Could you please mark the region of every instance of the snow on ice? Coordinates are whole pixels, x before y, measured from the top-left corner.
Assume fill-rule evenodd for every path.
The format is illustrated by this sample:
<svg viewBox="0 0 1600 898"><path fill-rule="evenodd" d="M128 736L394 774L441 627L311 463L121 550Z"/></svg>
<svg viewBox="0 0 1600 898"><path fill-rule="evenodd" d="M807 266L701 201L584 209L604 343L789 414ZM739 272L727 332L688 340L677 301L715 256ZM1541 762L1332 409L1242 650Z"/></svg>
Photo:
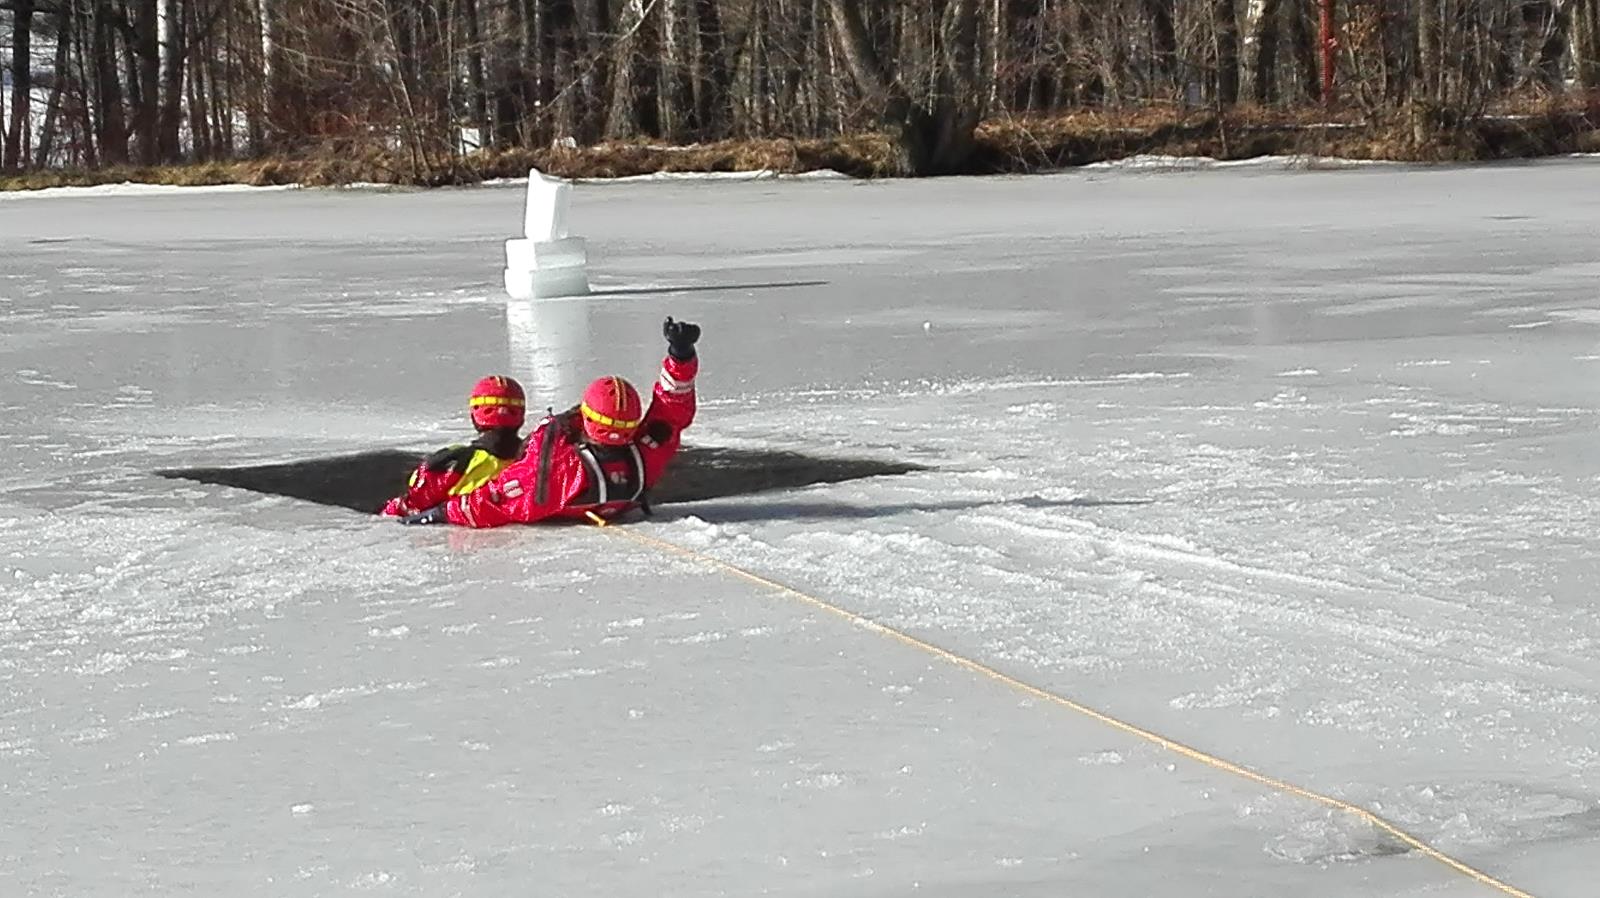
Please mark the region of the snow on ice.
<svg viewBox="0 0 1600 898"><path fill-rule="evenodd" d="M870 183L826 180L579 185L570 211L590 243L595 296L557 306L508 304L500 294L501 242L523 199L510 190L177 192L0 203L0 669L0 894L805 895L1475 896L1496 894L1349 815L1210 769L702 564L593 529L420 530L287 498L155 477L158 468L293 461L381 447L426 448L462 431L464 392L481 373L512 371L541 405L566 401L587 375L612 370L649 381L665 313L705 324L698 443L907 459L929 470L666 507L635 530L758 572L1044 688L1259 770L1357 804L1539 898L1591 895L1600 845L1600 454L1600 297L1594 289L1600 166L1565 160L1509 167L1303 171L1207 166L1175 178L1108 170L1044 177Z"/></svg>

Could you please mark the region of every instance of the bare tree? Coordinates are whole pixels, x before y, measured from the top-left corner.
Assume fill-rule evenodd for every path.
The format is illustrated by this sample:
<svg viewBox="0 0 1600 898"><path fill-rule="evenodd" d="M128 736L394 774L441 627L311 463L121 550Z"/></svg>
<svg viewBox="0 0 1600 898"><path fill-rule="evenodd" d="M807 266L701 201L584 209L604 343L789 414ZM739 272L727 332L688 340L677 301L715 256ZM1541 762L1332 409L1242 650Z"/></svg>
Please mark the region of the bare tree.
<svg viewBox="0 0 1600 898"><path fill-rule="evenodd" d="M188 55L188 34L186 17L180 8L178 0L158 0L157 37L160 49L160 76L159 149L162 160L169 163L179 161L182 156L180 133L183 117L184 88ZM187 0L186 6L192 10L196 0Z"/></svg>
<svg viewBox="0 0 1600 898"><path fill-rule="evenodd" d="M1243 99L1262 105L1310 105L1320 98L1319 0L424 0L0 0L12 51L4 61L11 81L0 132L0 166L122 164L234 158L244 154L320 152L333 161L360 158L410 180L445 181L464 171L457 134L472 127L495 148L644 137L682 143L730 137L828 137L881 129L896 150L886 167L913 174L967 171L984 165L977 127L993 109L1028 117L1179 101L1225 110ZM1560 95L1570 83L1600 91L1600 0L1338 0L1339 101L1361 108L1375 121L1408 112L1420 141L1468 127L1495 101L1525 101L1529 90ZM49 92L42 117L33 96L40 86Z"/></svg>
<svg viewBox="0 0 1600 898"><path fill-rule="evenodd" d="M728 99L731 88L731 75L721 13L717 0L694 0L694 19L697 44L695 51L695 76L693 80L695 123L704 138L715 139L727 135L729 114Z"/></svg>
<svg viewBox="0 0 1600 898"><path fill-rule="evenodd" d="M1240 40L1236 0L1212 0L1215 53L1215 98L1219 106L1229 107L1238 103L1240 91L1240 80L1239 57Z"/></svg>
<svg viewBox="0 0 1600 898"><path fill-rule="evenodd" d="M466 66L469 88L469 101L472 123L478 132L479 140L485 145L492 145L484 56L484 38L479 15L478 0L461 0L466 41Z"/></svg>
<svg viewBox="0 0 1600 898"><path fill-rule="evenodd" d="M1265 105L1275 101L1278 95L1277 81L1281 0L1248 0L1246 8L1246 31L1245 44L1248 50L1250 78L1253 98L1257 104Z"/></svg>
<svg viewBox="0 0 1600 898"><path fill-rule="evenodd" d="M3 151L0 155L0 168L21 168L30 154L30 134L32 79L32 56L31 41L34 15L36 8L34 0L9 0L0 6L12 12L12 56L11 63L12 93L10 105L10 120L6 127Z"/></svg>
<svg viewBox="0 0 1600 898"><path fill-rule="evenodd" d="M854 82L878 109L881 120L890 128L900 155L896 167L908 174L941 174L962 171L975 149L974 132L985 111L984 100L989 92L984 88L976 0L945 0L935 39L940 49L931 58L932 73L923 89L917 91L888 68L865 22L859 0L829 0L836 37Z"/></svg>
<svg viewBox="0 0 1600 898"><path fill-rule="evenodd" d="M654 73L660 62L652 55L655 49L654 35L658 0L622 0L622 11L614 50L610 102L605 131L609 137L631 137L643 134L655 136L660 132L659 111L656 101L658 83Z"/></svg>
<svg viewBox="0 0 1600 898"><path fill-rule="evenodd" d="M1578 4L1577 0L1540 0L1540 14L1533 19L1537 27L1529 29L1532 63L1528 66L1530 79L1546 88L1553 89L1559 85L1561 78L1561 60L1570 48L1570 35Z"/></svg>
<svg viewBox="0 0 1600 898"><path fill-rule="evenodd" d="M1600 0L1581 0L1574 6L1571 30L1572 40L1570 51L1574 64L1575 79L1581 86L1591 91L1600 90Z"/></svg>
<svg viewBox="0 0 1600 898"><path fill-rule="evenodd" d="M1178 42L1175 28L1176 0L1142 0L1143 11L1148 22L1153 61L1158 82L1165 88L1175 90L1178 67Z"/></svg>

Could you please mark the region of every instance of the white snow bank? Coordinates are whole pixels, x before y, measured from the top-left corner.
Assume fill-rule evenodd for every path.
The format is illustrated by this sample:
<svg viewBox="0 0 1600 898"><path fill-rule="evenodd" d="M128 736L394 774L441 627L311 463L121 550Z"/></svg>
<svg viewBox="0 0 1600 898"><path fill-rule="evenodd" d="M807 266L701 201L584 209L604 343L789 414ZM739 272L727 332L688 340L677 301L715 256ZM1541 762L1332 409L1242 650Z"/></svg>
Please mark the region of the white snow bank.
<svg viewBox="0 0 1600 898"><path fill-rule="evenodd" d="M118 196L176 195L180 194L266 192L300 189L300 185L276 185L260 186L240 184L198 185L168 185L122 182L103 185L54 187L28 190L0 191L0 200Z"/></svg>
<svg viewBox="0 0 1600 898"><path fill-rule="evenodd" d="M122 182L113 184L41 188L32 190L0 191L0 200L57 198L149 196L282 191L304 189L394 191L410 189L403 185L369 182L358 182L339 186L313 188L298 184L260 186L240 184L196 185L165 185ZM848 180L854 178L832 169L793 174L764 170L729 172L661 172L615 178L575 178L574 183L615 184L660 181ZM489 179L477 185L484 187L526 186L526 178Z"/></svg>
<svg viewBox="0 0 1600 898"><path fill-rule="evenodd" d="M658 181L747 181L782 179L787 180L851 180L850 176L831 169L792 174L782 173L772 170L763 169L747 171L719 172L661 172L612 178L581 178L573 180L580 183L619 184Z"/></svg>
<svg viewBox="0 0 1600 898"><path fill-rule="evenodd" d="M1212 157L1142 154L1124 158L1087 164L1082 168L1100 170L1131 171L1193 171L1223 169L1299 170L1304 169L1360 168L1379 166L1397 166L1411 164L1384 160L1363 160L1316 156L1263 156L1237 160L1219 160Z"/></svg>
<svg viewBox="0 0 1600 898"><path fill-rule="evenodd" d="M572 179L574 183L599 184L620 184L671 181L720 181L727 182L781 180L856 180L853 176L831 169L819 170L792 174L763 169L758 170L727 172L659 172L610 178L582 178ZM501 178L486 180L477 185L481 187L521 187L526 185L526 178Z"/></svg>

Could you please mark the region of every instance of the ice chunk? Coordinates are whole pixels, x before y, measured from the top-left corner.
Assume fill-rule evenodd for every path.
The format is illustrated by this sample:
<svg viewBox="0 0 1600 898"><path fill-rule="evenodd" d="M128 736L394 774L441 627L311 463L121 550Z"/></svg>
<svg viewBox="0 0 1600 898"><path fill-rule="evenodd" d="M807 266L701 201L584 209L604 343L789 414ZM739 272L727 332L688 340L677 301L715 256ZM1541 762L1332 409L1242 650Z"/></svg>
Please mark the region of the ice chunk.
<svg viewBox="0 0 1600 898"><path fill-rule="evenodd" d="M534 270L506 268L503 272L505 289L508 295L514 299L525 300L539 298L555 298L582 295L589 292L586 272L582 266L544 270Z"/></svg>
<svg viewBox="0 0 1600 898"><path fill-rule="evenodd" d="M504 270L505 289L512 298L521 299L583 295L589 292L586 270L587 257L584 239L569 236L567 219L570 205L570 184L564 180L549 178L535 169L528 174L523 237L509 240L505 244L506 266Z"/></svg>
<svg viewBox="0 0 1600 898"><path fill-rule="evenodd" d="M570 205L570 185L566 180L546 176L536 169L530 169L527 182L524 236L531 241L551 241L565 239L568 235L568 216Z"/></svg>
<svg viewBox="0 0 1600 898"><path fill-rule="evenodd" d="M515 270L551 270L565 268L583 268L587 263L586 242L581 238L565 238L548 241L537 241L525 238L506 240L505 247L507 268Z"/></svg>

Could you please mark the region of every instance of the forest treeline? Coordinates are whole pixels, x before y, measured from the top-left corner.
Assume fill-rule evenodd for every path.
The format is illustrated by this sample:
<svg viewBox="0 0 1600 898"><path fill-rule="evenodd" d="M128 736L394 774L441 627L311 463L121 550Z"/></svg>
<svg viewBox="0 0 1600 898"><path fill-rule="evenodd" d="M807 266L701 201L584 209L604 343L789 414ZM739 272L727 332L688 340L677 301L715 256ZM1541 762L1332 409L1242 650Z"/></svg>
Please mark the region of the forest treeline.
<svg viewBox="0 0 1600 898"><path fill-rule="evenodd" d="M1159 109L1175 123L1197 115L1224 122L1241 109L1260 116L1301 113L1393 127L1419 143L1471 126L1492 110L1578 99L1600 92L1600 0L0 0L0 22L7 34L3 169L85 169L328 155L387 159L397 180L446 180L476 157L528 149L616 143L678 145L778 138L801 142L878 134L879 171L930 175L975 170L984 122L1035 122L1086 110L1104 116ZM1592 104L1579 109L1579 130L1597 125Z"/></svg>

